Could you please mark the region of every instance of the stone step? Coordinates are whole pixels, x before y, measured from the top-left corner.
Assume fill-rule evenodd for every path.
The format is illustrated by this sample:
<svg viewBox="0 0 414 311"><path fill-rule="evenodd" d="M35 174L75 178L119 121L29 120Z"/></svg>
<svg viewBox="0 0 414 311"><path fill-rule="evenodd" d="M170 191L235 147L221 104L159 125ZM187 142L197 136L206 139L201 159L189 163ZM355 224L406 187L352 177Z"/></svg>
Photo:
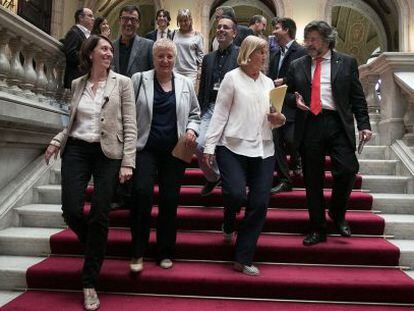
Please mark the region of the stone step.
<svg viewBox="0 0 414 311"><path fill-rule="evenodd" d="M362 189L366 189L374 193L396 193L400 194L408 192L408 181L411 180L411 177L401 176L376 175L375 175L363 175L362 180Z"/></svg>
<svg viewBox="0 0 414 311"><path fill-rule="evenodd" d="M0 290L0 308L6 304L13 300L25 292L23 291L6 291Z"/></svg>
<svg viewBox="0 0 414 311"><path fill-rule="evenodd" d="M25 227L34 227L57 228L66 228L62 215L61 204L31 204L20 207L14 209L18 213L20 221L20 226Z"/></svg>
<svg viewBox="0 0 414 311"><path fill-rule="evenodd" d="M414 215L402 214L380 214L379 216L385 219L385 226L384 233L387 235L393 235L397 239L410 239L414 240Z"/></svg>
<svg viewBox="0 0 414 311"><path fill-rule="evenodd" d="M0 249L1 255L28 256L46 256L51 253L50 246L50 236L59 232L63 229L47 228L37 228L15 227L10 227L0 231Z"/></svg>
<svg viewBox="0 0 414 311"><path fill-rule="evenodd" d="M38 192L39 202L46 204L60 204L61 202L61 186L56 184L57 185L44 185L36 187L36 191Z"/></svg>
<svg viewBox="0 0 414 311"><path fill-rule="evenodd" d="M401 194L379 193L372 193L373 199L373 210L380 211L386 214L407 214L414 215L414 194Z"/></svg>
<svg viewBox="0 0 414 311"><path fill-rule="evenodd" d="M402 266L411 267L409 268L414 269L414 240L409 240L403 239L405 240L397 239L390 239L389 242L396 246L400 249L400 256L399 265ZM413 279L414 277L414 271L410 271L410 274Z"/></svg>
<svg viewBox="0 0 414 311"><path fill-rule="evenodd" d="M376 159L381 160L390 158L389 157L389 147L385 146L374 146L366 145L363 150L362 154L357 155L359 159Z"/></svg>
<svg viewBox="0 0 414 311"><path fill-rule="evenodd" d="M26 272L29 267L42 261L46 258L44 257L37 257L15 256L0 256L0 290L22 290L27 287L26 278Z"/></svg>
<svg viewBox="0 0 414 311"><path fill-rule="evenodd" d="M388 160L368 159L359 159L360 170L360 174L367 175L396 175L396 171L397 165L401 162L398 160Z"/></svg>

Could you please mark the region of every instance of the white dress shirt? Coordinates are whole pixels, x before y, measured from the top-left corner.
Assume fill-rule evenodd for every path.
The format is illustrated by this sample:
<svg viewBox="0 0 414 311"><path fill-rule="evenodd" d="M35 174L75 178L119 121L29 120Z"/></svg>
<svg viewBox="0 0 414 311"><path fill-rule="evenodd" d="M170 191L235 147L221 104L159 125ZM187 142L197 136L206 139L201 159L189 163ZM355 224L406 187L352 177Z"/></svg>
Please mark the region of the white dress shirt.
<svg viewBox="0 0 414 311"><path fill-rule="evenodd" d="M106 81L98 82L98 85L95 96L92 90L93 84L88 80L82 95L76 111L76 117L69 136L92 143L93 142L100 142L100 135L101 127L100 116L104 99L103 95L105 89Z"/></svg>
<svg viewBox="0 0 414 311"><path fill-rule="evenodd" d="M156 40L158 40L162 38L167 38L168 34L168 28L167 28L163 30L157 29L157 35Z"/></svg>
<svg viewBox="0 0 414 311"><path fill-rule="evenodd" d="M236 68L226 74L222 82L218 93L214 111L206 136L206 140L204 152L208 154L214 154L216 145L223 145L234 153L249 157L257 157L266 158L274 155L274 147L271 126L267 119L267 115L270 106L269 91L274 88L273 81L262 73L260 73L259 77L255 80L250 77L240 68Z"/></svg>
<svg viewBox="0 0 414 311"><path fill-rule="evenodd" d="M84 33L84 34L87 40L87 37L88 39L91 33L87 28L82 25L78 24L75 25Z"/></svg>
<svg viewBox="0 0 414 311"><path fill-rule="evenodd" d="M332 110L336 110L336 107L332 93L331 76L331 49L322 57L321 68L320 95L322 105L322 109ZM311 69L312 79L315 69L315 65L316 63L313 59Z"/></svg>
<svg viewBox="0 0 414 311"><path fill-rule="evenodd" d="M279 62L278 67L279 72L283 63L283 61L290 47L294 41L295 40L292 40L288 42L283 48L281 47Z"/></svg>

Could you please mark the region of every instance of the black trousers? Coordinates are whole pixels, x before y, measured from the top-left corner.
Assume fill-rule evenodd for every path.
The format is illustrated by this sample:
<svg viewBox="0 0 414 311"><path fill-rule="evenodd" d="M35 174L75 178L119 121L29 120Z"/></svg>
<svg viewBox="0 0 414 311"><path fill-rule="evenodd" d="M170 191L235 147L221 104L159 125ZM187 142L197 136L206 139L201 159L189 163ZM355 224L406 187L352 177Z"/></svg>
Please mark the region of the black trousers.
<svg viewBox="0 0 414 311"><path fill-rule="evenodd" d="M216 150L217 159L222 179L222 188L224 203L224 222L223 227L224 231L229 233L234 231L236 215L240 210L243 205L246 205L245 215L238 232L235 249L235 261L248 266L252 263L258 239L265 221L269 200L270 190L272 185L274 165L274 156L263 159L259 157L250 157L239 155L222 146L218 146ZM245 193L247 185L249 192Z"/></svg>
<svg viewBox="0 0 414 311"><path fill-rule="evenodd" d="M75 232L79 239L85 246L85 256L82 277L82 283L84 288L95 288L97 279L105 255L109 221L108 216L111 201L118 179L121 161L107 158L102 151L100 143L88 143L84 141L69 138L63 154L61 171L62 179L62 206L63 216L67 225ZM94 182L94 190L90 213L86 216L82 213L85 199L85 190L92 175Z"/></svg>
<svg viewBox="0 0 414 311"><path fill-rule="evenodd" d="M172 259L174 255L176 240L176 216L181 184L185 170L185 163L174 157L168 152L156 152L145 150L137 152L136 165L136 171L133 178L133 188L130 205L131 221L132 249L132 257L137 258L143 257L149 241L151 218L151 212L153 204L153 199L154 185L157 178L159 189L158 215L156 224L157 234L157 260L161 260L167 258Z"/></svg>
<svg viewBox="0 0 414 311"><path fill-rule="evenodd" d="M299 152L295 147L294 140L294 134L295 122L286 122L286 124L279 128L273 130L275 147L275 151L276 165L275 169L278 174L278 178L280 182L292 183L289 173L289 167L286 156L289 154L291 158L290 161L290 168L293 169L297 167L300 163L300 159Z"/></svg>
<svg viewBox="0 0 414 311"><path fill-rule="evenodd" d="M325 155L330 155L332 163L333 184L330 210L336 221L340 221L344 220L347 207L347 203L355 181L356 174L360 168L353 148L347 137L338 114L335 111L323 110L321 114L315 116L309 113L304 133L303 143L301 147L301 153L303 164L304 179L306 190L307 205L309 213L311 231L326 232L325 203L323 192L324 182L324 173Z"/></svg>

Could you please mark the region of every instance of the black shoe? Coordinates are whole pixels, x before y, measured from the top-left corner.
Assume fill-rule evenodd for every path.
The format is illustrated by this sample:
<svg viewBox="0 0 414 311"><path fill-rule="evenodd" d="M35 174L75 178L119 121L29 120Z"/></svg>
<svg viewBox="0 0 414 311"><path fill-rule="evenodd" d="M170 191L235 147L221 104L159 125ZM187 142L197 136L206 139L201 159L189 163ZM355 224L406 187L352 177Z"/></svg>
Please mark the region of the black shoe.
<svg viewBox="0 0 414 311"><path fill-rule="evenodd" d="M297 168L293 168L292 171L295 176L302 176L303 174L302 168L300 167L295 167Z"/></svg>
<svg viewBox="0 0 414 311"><path fill-rule="evenodd" d="M285 182L281 182L271 189L270 193L273 194L279 193L282 192L287 192L292 191L292 185L289 183Z"/></svg>
<svg viewBox="0 0 414 311"><path fill-rule="evenodd" d="M314 245L321 242L326 242L327 238L326 239L326 234L317 232L312 232L308 234L303 241L303 245L305 246L309 246Z"/></svg>
<svg viewBox="0 0 414 311"><path fill-rule="evenodd" d="M218 184L219 184L221 180L219 178L217 181L213 182L207 182L204 186L201 191L201 196L204 197L210 195L211 193Z"/></svg>
<svg viewBox="0 0 414 311"><path fill-rule="evenodd" d="M327 211L329 216L333 221L335 228L341 236L346 237L350 237L351 235L351 231L348 223L346 220L340 221L339 222L334 219L333 214L331 211Z"/></svg>

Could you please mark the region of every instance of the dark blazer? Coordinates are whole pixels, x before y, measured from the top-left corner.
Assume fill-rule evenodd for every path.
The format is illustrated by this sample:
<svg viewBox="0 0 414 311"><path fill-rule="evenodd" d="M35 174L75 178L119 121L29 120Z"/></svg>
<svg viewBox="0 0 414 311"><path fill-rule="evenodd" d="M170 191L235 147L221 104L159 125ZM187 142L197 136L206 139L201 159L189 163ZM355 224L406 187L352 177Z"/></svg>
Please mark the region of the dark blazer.
<svg viewBox="0 0 414 311"><path fill-rule="evenodd" d="M295 41L290 45L290 47L287 51L279 71L278 69L279 61L281 53L279 49L275 52L270 55L268 76L273 80L280 78L285 78L290 64L293 60L297 59L307 54L306 49ZM288 121L292 122L295 120L296 108L290 106L285 103L282 109L282 113L284 114ZM286 100L295 100L294 94L286 94Z"/></svg>
<svg viewBox="0 0 414 311"><path fill-rule="evenodd" d="M157 39L157 29L152 31L151 31L146 34L145 37L147 39L151 40L155 42ZM175 32L168 29L167 32L167 38L173 40L173 37Z"/></svg>
<svg viewBox="0 0 414 311"><path fill-rule="evenodd" d="M237 33L233 43L237 46L240 46L242 42L247 36L252 35L253 35L253 31L248 27L243 25L237 25Z"/></svg>
<svg viewBox="0 0 414 311"><path fill-rule="evenodd" d="M127 72L127 76L130 77L137 72L141 72L149 70L153 68L152 51L153 41L136 35L134 41L131 52L128 64ZM116 39L118 40L113 41L114 49L113 66L113 70L118 73L120 69L119 60L119 51L120 39Z"/></svg>
<svg viewBox="0 0 414 311"><path fill-rule="evenodd" d="M352 148L356 150L356 143L354 123L354 117L356 119L358 130L371 129L369 119L367 105L362 86L359 80L359 73L356 59L348 55L332 51L331 64L331 75L332 93L341 122ZM306 105L310 106L311 92L311 57L307 55L292 62L288 70L287 78L288 90L289 93L299 92L302 96ZM295 130L295 143L298 148L302 143L304 129L307 116L310 112L297 109L296 113Z"/></svg>
<svg viewBox="0 0 414 311"><path fill-rule="evenodd" d="M208 109L209 105L209 93L213 86L211 81L212 77L212 72L215 60L217 55L217 51L214 51L204 56L202 63L202 67L199 88L198 99L200 106L202 114ZM231 53L223 69L223 72L226 73L234 68L238 67L237 60L238 53L239 51L239 47L233 44L231 49Z"/></svg>
<svg viewBox="0 0 414 311"><path fill-rule="evenodd" d="M83 32L75 25L70 29L65 36L63 50L65 54L66 58L66 65L64 77L64 88L71 88L71 81L83 75L79 67L79 53L81 45L86 38Z"/></svg>

